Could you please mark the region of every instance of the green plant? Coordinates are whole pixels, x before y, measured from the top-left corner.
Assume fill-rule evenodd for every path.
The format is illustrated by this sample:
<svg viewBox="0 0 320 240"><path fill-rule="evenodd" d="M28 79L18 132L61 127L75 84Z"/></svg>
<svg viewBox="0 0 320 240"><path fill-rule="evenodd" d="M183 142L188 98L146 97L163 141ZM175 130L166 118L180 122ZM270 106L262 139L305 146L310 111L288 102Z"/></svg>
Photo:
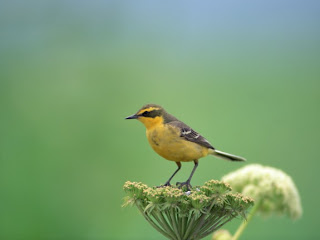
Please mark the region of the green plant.
<svg viewBox="0 0 320 240"><path fill-rule="evenodd" d="M196 187L191 190L186 192L174 186L157 188L158 187L149 187L142 183L133 182L127 181L124 185L124 189L127 194L125 201L124 206L135 204L144 217L156 230L169 239L186 240L192 240L200 239L212 233L234 218L238 216L245 218L247 209L253 205L253 200L238 193L231 193L232 189L229 184L215 180L210 180L200 187Z"/></svg>
<svg viewBox="0 0 320 240"><path fill-rule="evenodd" d="M213 236L213 239L217 240L228 239L237 240L241 235L254 215L256 214L260 214L264 216L277 215L284 215L289 217L294 220L300 218L302 214L302 210L299 193L295 185L290 176L289 176L281 170L256 164L251 164L228 174L222 178L222 180L229 183L235 191L236 191L251 197L255 200L255 206L253 207L248 215L248 219L241 224L236 232L232 237L225 232L218 233Z"/></svg>

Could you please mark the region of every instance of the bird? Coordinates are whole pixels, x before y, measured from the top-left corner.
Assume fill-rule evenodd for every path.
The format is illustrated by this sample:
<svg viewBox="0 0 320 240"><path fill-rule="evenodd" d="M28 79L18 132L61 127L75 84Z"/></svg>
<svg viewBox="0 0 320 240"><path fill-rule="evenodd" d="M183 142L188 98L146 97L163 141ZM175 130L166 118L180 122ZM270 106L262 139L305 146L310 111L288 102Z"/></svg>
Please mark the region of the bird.
<svg viewBox="0 0 320 240"><path fill-rule="evenodd" d="M156 104L148 104L140 108L136 113L125 118L126 119L136 119L143 123L146 128L146 135L149 143L154 151L167 160L175 162L178 167L162 187L171 186L171 181L173 178L181 168L181 162L194 162L194 166L188 179L184 182L177 182L176 185L179 189L186 185L188 191L192 188L191 184L191 180L199 164L199 159L208 155L213 155L222 159L234 161L246 161L245 158L217 150L213 147L209 141L190 127L169 113L162 107Z"/></svg>

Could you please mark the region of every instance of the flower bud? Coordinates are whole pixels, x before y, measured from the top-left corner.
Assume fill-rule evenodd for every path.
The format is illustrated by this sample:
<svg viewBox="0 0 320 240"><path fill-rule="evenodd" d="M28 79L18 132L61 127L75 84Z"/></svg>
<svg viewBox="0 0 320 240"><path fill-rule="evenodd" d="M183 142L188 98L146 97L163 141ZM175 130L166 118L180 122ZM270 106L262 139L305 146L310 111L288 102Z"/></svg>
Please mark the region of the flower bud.
<svg viewBox="0 0 320 240"><path fill-rule="evenodd" d="M290 176L289 176L281 170L256 164L248 165L223 177L222 179L230 184L235 191L240 192L253 198L259 205L258 212L264 215L276 214L279 215L286 215L293 219L301 218L302 212L302 208L298 191Z"/></svg>
<svg viewBox="0 0 320 240"><path fill-rule="evenodd" d="M221 229L221 230L216 231L213 235L212 238L212 240L231 240L232 238L232 236L229 231Z"/></svg>
<svg viewBox="0 0 320 240"><path fill-rule="evenodd" d="M126 193L131 197L138 199L143 199L144 197L143 191L148 188L147 185L144 184L140 182L132 182L128 181L124 184L123 188Z"/></svg>

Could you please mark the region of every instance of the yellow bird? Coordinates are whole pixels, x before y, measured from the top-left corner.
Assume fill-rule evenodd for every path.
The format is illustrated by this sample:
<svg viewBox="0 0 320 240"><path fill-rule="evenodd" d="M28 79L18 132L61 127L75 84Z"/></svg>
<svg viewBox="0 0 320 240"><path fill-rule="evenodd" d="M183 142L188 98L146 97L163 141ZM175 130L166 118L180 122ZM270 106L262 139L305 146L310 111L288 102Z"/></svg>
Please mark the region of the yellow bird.
<svg viewBox="0 0 320 240"><path fill-rule="evenodd" d="M168 160L176 162L178 168L163 186L169 186L172 179L181 168L181 162L188 162L193 161L195 165L189 177L186 182L177 182L178 187L186 186L188 190L191 188L190 181L198 165L198 159L206 156L210 154L223 159L234 161L245 161L244 158L217 150L202 136L184 123L165 111L161 106L154 104L147 104L140 109L137 113L125 118L128 119L137 119L145 125L146 129L146 135L149 142L154 151L164 158Z"/></svg>

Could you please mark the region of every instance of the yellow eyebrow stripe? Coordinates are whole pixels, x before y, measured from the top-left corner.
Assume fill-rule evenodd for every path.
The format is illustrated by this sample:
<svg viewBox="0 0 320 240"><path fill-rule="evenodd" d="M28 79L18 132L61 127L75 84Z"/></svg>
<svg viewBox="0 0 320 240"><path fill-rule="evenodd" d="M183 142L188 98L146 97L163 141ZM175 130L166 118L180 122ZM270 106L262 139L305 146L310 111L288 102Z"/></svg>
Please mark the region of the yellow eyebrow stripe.
<svg viewBox="0 0 320 240"><path fill-rule="evenodd" d="M146 111L158 110L161 108L150 107L148 108L146 108L141 110L136 114L140 114Z"/></svg>

